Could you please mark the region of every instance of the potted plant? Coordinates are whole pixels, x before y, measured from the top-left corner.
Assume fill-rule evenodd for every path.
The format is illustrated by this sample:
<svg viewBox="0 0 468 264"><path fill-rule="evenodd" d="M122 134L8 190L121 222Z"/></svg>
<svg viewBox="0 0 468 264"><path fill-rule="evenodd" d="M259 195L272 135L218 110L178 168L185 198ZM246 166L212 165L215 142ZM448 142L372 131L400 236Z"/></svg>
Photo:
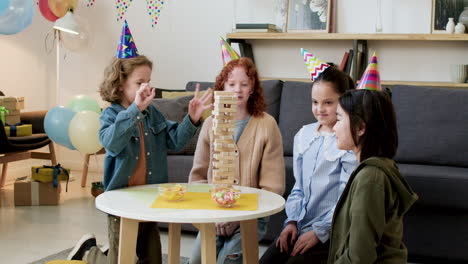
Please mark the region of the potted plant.
<svg viewBox="0 0 468 264"><path fill-rule="evenodd" d="M104 187L103 182L92 182L91 193L94 197L96 197L102 193L104 192Z"/></svg>

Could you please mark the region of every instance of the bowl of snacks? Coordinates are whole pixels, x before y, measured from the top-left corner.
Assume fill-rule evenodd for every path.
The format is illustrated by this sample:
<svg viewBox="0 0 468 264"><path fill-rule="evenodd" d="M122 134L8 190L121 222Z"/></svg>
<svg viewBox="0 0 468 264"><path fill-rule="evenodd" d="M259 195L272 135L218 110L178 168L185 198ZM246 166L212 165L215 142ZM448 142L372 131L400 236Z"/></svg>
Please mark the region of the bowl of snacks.
<svg viewBox="0 0 468 264"><path fill-rule="evenodd" d="M182 184L166 184L158 186L159 194L160 197L167 201L178 201L182 200L185 194L186 190L186 186Z"/></svg>
<svg viewBox="0 0 468 264"><path fill-rule="evenodd" d="M236 204L240 197L240 190L237 189L232 186L228 185L214 185L210 191L212 200L218 205L222 207L230 208Z"/></svg>

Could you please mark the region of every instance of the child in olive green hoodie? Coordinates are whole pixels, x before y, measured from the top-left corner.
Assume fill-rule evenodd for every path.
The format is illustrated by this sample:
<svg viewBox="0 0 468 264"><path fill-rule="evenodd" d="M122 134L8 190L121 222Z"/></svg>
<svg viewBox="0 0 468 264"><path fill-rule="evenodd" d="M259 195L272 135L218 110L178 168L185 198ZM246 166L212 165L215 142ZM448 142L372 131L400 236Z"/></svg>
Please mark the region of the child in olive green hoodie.
<svg viewBox="0 0 468 264"><path fill-rule="evenodd" d="M398 141L395 112L389 95L381 91L361 90L353 90L340 97L337 112L337 122L334 128L336 135L338 148L346 150L353 150L360 164L351 175L349 180L336 207L333 219L328 263L407 263L407 251L402 241L403 235L403 217L418 198L406 181L400 174L398 168L392 159L396 153Z"/></svg>

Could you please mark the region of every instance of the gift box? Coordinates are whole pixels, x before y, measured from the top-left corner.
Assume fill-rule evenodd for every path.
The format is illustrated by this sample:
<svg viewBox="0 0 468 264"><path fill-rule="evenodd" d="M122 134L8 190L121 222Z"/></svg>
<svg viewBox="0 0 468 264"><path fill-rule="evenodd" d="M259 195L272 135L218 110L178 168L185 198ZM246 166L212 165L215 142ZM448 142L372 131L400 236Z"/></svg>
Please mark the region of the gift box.
<svg viewBox="0 0 468 264"><path fill-rule="evenodd" d="M17 124L21 122L20 115L18 114L13 115L11 114L6 114L5 117L5 124Z"/></svg>
<svg viewBox="0 0 468 264"><path fill-rule="evenodd" d="M60 188L54 188L52 183L43 183L35 181L23 177L17 179L14 184L14 200L15 206L47 205L58 205L60 201Z"/></svg>
<svg viewBox="0 0 468 264"><path fill-rule="evenodd" d="M6 108L10 110L19 110L24 109L24 97L3 96L2 96L0 96L0 106L4 106Z"/></svg>
<svg viewBox="0 0 468 264"><path fill-rule="evenodd" d="M5 126L5 131L7 136L10 137L16 137L31 136L32 134L32 125L30 124L21 124L19 125L9 126Z"/></svg>
<svg viewBox="0 0 468 264"><path fill-rule="evenodd" d="M48 183L52 182L55 187L58 185L58 181L67 181L67 186L68 184L69 177L70 171L70 169L64 168L59 164L58 165L52 166L32 166L31 170L32 174L32 179L43 183Z"/></svg>

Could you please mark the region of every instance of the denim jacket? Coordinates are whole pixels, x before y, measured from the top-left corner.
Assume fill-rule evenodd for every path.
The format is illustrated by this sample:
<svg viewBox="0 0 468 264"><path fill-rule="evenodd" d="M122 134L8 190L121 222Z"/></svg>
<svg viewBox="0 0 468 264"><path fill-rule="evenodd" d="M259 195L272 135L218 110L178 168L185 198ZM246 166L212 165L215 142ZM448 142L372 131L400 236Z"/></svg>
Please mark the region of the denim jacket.
<svg viewBox="0 0 468 264"><path fill-rule="evenodd" d="M126 109L119 104L113 104L102 112L100 119L101 127L99 133L99 138L101 143L106 150L104 165L104 186L106 191L127 187L129 179L133 174L137 165L140 153L140 139L138 122L142 122L146 157L147 184L164 183L168 181L167 168L167 150L181 150L196 132L197 127L193 125L188 115L184 119L180 124L167 120L151 103L146 110L140 112L135 103L133 103Z"/></svg>

